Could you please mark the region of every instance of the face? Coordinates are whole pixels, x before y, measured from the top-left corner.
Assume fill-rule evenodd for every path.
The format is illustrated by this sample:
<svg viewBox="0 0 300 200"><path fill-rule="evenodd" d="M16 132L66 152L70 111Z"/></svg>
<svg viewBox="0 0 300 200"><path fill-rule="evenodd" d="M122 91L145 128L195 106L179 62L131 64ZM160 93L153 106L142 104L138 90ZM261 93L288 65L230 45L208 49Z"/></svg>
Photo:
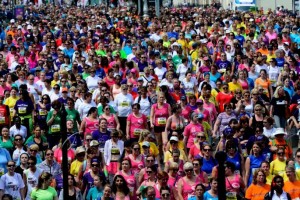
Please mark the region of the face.
<svg viewBox="0 0 300 200"><path fill-rule="evenodd" d="M130 166L128 161L126 160L122 162L122 169L124 170L128 170Z"/></svg>
<svg viewBox="0 0 300 200"><path fill-rule="evenodd" d="M257 144L254 144L252 148L253 152L255 153L259 153L261 149L260 148Z"/></svg>
<svg viewBox="0 0 300 200"><path fill-rule="evenodd" d="M107 127L107 121L103 120L100 122L100 126L99 127L103 128L101 129L106 129Z"/></svg>
<svg viewBox="0 0 300 200"><path fill-rule="evenodd" d="M93 171L98 171L100 166L100 164L96 162L95 162L91 163L92 172Z"/></svg>
<svg viewBox="0 0 300 200"><path fill-rule="evenodd" d="M278 178L274 180L275 186L279 188L282 188L284 184L282 178Z"/></svg>
<svg viewBox="0 0 300 200"><path fill-rule="evenodd" d="M170 198L170 192L167 190L162 190L161 193L161 199L164 200L169 200Z"/></svg>
<svg viewBox="0 0 300 200"><path fill-rule="evenodd" d="M124 182L123 181L122 179L118 177L115 181L116 185L118 186L122 186Z"/></svg>
<svg viewBox="0 0 300 200"><path fill-rule="evenodd" d="M134 145L133 148L133 153L137 155L141 154L140 153L140 146L138 145Z"/></svg>
<svg viewBox="0 0 300 200"><path fill-rule="evenodd" d="M7 128L3 128L2 131L2 135L6 137L9 135L9 130Z"/></svg>
<svg viewBox="0 0 300 200"><path fill-rule="evenodd" d="M28 162L28 156L25 154L24 153L21 157L21 163L23 163L23 164Z"/></svg>
<svg viewBox="0 0 300 200"><path fill-rule="evenodd" d="M48 151L47 150L46 155L47 160L52 161L50 160L54 160L53 159L54 154L53 151Z"/></svg>
<svg viewBox="0 0 300 200"><path fill-rule="evenodd" d="M68 176L68 185L73 186L74 182L73 184L73 178L70 176ZM96 177L95 176L95 178L96 178Z"/></svg>
<svg viewBox="0 0 300 200"><path fill-rule="evenodd" d="M256 178L257 180L257 182L263 183L265 179L265 176L263 172L258 172L258 174Z"/></svg>
<svg viewBox="0 0 300 200"><path fill-rule="evenodd" d="M106 198L110 197L111 196L111 192L112 192L110 187L105 187L103 192L104 194L102 195Z"/></svg>
<svg viewBox="0 0 300 200"><path fill-rule="evenodd" d="M14 172L16 166L14 162L8 162L7 164L7 168L9 172Z"/></svg>
<svg viewBox="0 0 300 200"><path fill-rule="evenodd" d="M199 187L196 187L195 192L196 192L196 196L201 197L204 193L205 192L201 186L197 186Z"/></svg>

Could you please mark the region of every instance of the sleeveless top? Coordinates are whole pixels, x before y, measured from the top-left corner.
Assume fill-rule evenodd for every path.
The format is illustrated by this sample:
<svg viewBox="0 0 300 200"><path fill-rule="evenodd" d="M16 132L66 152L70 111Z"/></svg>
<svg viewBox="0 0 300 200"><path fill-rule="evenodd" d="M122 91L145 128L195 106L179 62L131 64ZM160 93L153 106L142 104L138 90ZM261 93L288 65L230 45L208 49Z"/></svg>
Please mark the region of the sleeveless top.
<svg viewBox="0 0 300 200"><path fill-rule="evenodd" d="M198 177L196 177L195 183L194 183L191 185L187 183L184 179L184 176L182 179L183 186L182 189L182 195L184 200L187 200L191 194L191 196L194 196L195 194L195 188L198 183L200 183L200 181Z"/></svg>
<svg viewBox="0 0 300 200"><path fill-rule="evenodd" d="M107 121L107 130L110 131L115 130L117 125L115 118L113 114L109 114L111 115L108 117L104 117L106 116L102 115L98 118L105 118Z"/></svg>
<svg viewBox="0 0 300 200"><path fill-rule="evenodd" d="M85 118L86 122L85 132L84 135L85 135L89 133L93 133L92 132L99 129L99 121L97 118L95 121L91 120L87 117Z"/></svg>
<svg viewBox="0 0 300 200"><path fill-rule="evenodd" d="M135 195L136 189L136 182L135 175L132 171L130 175L128 175L124 173L123 172L122 170L120 171L116 174L121 175L122 175L126 181L127 184L130 191L130 195L132 198L130 199L133 199L133 196L137 196ZM134 199L136 199L135 197Z"/></svg>
<svg viewBox="0 0 300 200"><path fill-rule="evenodd" d="M139 161L136 161L131 158L131 156L128 156L128 157L131 161L131 166L132 164L131 169L133 174L136 174L140 172L142 168L146 167L145 166L144 156L141 157L143 158Z"/></svg>
<svg viewBox="0 0 300 200"><path fill-rule="evenodd" d="M241 85L243 90L248 90L249 89L249 85L247 81L245 81L239 80L240 85Z"/></svg>
<svg viewBox="0 0 300 200"><path fill-rule="evenodd" d="M168 108L168 104L166 103L165 102L161 108L158 108L158 104L154 104L153 106L154 110L154 124L155 126L159 126L162 127L166 125L167 118L169 117Z"/></svg>
<svg viewBox="0 0 300 200"><path fill-rule="evenodd" d="M225 181L226 183L226 191L229 192L239 192L240 186L240 179L238 174L235 174L233 179L231 180L230 180L226 177Z"/></svg>

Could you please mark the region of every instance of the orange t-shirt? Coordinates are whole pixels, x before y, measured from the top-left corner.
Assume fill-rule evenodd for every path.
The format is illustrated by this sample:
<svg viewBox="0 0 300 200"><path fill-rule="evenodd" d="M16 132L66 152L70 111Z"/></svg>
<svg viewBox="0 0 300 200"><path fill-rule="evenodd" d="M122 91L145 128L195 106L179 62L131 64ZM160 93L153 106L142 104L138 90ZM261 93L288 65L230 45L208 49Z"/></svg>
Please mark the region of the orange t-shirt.
<svg viewBox="0 0 300 200"><path fill-rule="evenodd" d="M284 147L285 151L286 160L287 159L288 159L292 157L293 152L291 148L287 143L286 140L280 141L279 141L275 139L274 139L270 141L269 144L270 146L283 147ZM276 153L274 153L273 155L273 159L274 161L277 157Z"/></svg>
<svg viewBox="0 0 300 200"><path fill-rule="evenodd" d="M270 84L271 86L271 83L269 79L266 80L266 81L260 78L257 78L255 81L255 86L262 86L264 90L264 91L268 97L269 95L270 97L269 93L269 89L268 91Z"/></svg>
<svg viewBox="0 0 300 200"><path fill-rule="evenodd" d="M288 181L284 182L284 185L283 190L288 193L289 193L292 199L295 199L300 197L300 181L290 182L291 181Z"/></svg>
<svg viewBox="0 0 300 200"><path fill-rule="evenodd" d="M263 186L261 186L256 184L256 185L252 183L248 188L246 191L245 198L251 200L260 200L264 199L265 194L270 191L270 185L266 184Z"/></svg>

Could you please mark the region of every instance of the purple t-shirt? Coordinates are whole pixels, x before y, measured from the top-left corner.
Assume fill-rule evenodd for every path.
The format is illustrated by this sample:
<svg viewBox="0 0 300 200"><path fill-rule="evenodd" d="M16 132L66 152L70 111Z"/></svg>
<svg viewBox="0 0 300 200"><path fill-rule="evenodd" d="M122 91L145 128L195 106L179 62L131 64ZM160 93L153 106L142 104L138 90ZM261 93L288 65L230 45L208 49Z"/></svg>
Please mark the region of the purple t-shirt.
<svg viewBox="0 0 300 200"><path fill-rule="evenodd" d="M104 133L103 133L98 130L94 131L93 130L92 136L93 140L97 140L98 141L100 145L99 148L104 148L105 142L110 139L111 139L110 135L111 135L109 131L107 131Z"/></svg>

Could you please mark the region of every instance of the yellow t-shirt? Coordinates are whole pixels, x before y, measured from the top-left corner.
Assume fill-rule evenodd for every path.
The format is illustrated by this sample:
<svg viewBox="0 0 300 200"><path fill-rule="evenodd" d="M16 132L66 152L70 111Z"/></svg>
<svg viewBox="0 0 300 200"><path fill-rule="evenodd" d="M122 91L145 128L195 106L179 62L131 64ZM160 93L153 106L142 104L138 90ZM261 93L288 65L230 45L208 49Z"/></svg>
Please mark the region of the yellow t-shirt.
<svg viewBox="0 0 300 200"><path fill-rule="evenodd" d="M172 159L172 155L171 152L173 151L168 150L170 151L166 151L164 155L164 161L165 163L171 159ZM180 154L179 158L184 161L187 161L187 157L185 153L182 149L179 149L180 153Z"/></svg>
<svg viewBox="0 0 300 200"><path fill-rule="evenodd" d="M13 119L13 113L14 107L16 103L16 102L19 98L20 97L12 98L14 97L10 97L6 99L4 104L8 106L9 107L11 120Z"/></svg>
<svg viewBox="0 0 300 200"><path fill-rule="evenodd" d="M229 82L228 84L229 86L229 90L232 92L234 92L238 89L242 91L243 91L242 86L238 83Z"/></svg>
<svg viewBox="0 0 300 200"><path fill-rule="evenodd" d="M150 153L155 156L157 156L159 153L159 151L157 147L153 142L149 142L150 144ZM144 152L142 147L142 143L144 142L140 142L139 144L141 148L141 152L143 155Z"/></svg>
<svg viewBox="0 0 300 200"><path fill-rule="evenodd" d="M284 175L285 170L286 166L286 162L285 161L281 161L278 159L273 160L270 164L270 173L274 175L279 175L283 177Z"/></svg>
<svg viewBox="0 0 300 200"><path fill-rule="evenodd" d="M266 184L271 185L274 175L273 175L270 173L266 178L266 182L267 180Z"/></svg>
<svg viewBox="0 0 300 200"><path fill-rule="evenodd" d="M59 81L52 80L51 83L51 87L54 87L58 82Z"/></svg>
<svg viewBox="0 0 300 200"><path fill-rule="evenodd" d="M187 44L186 40L184 40L178 39L177 41L181 46L182 49L185 55L187 53L186 50L187 47L188 49L188 42Z"/></svg>
<svg viewBox="0 0 300 200"><path fill-rule="evenodd" d="M77 161L79 160L75 160L71 163L70 170L70 174L71 174L76 177L77 176L78 176L80 166L81 166L83 162Z"/></svg>

